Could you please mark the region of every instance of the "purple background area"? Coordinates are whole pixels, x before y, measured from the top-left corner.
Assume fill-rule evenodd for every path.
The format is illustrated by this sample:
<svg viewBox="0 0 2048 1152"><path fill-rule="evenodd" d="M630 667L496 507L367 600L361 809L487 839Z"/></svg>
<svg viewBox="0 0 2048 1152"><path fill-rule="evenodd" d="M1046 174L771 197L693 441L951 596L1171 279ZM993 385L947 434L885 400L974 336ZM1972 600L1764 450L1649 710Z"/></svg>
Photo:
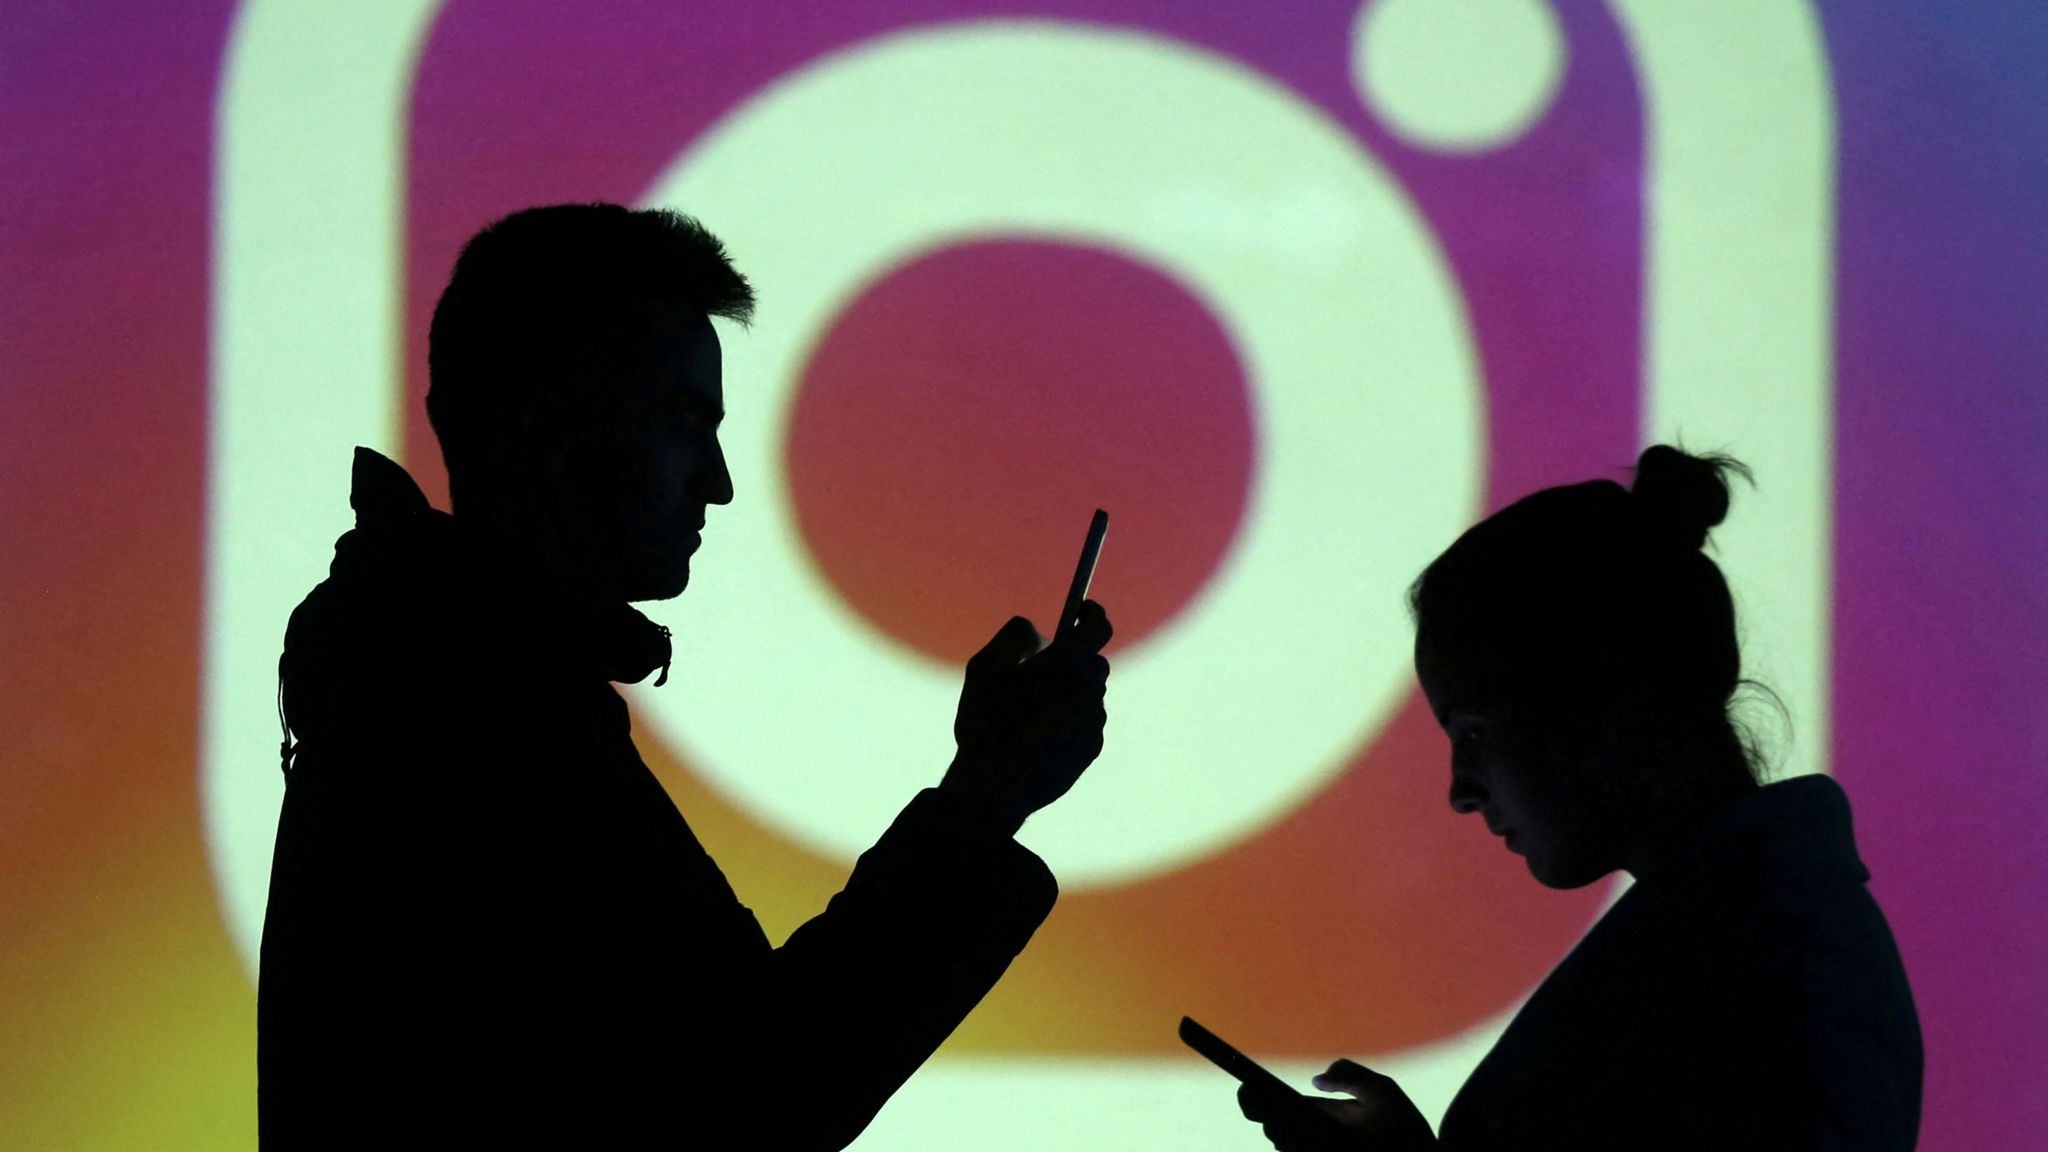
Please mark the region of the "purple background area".
<svg viewBox="0 0 2048 1152"><path fill-rule="evenodd" d="M1840 106L1837 568L1835 769L1852 798L1873 888L1896 930L1919 1005L1928 1056L1924 1147L1942 1149L2048 1147L2048 1093L2038 1085L2048 1054L2048 696L2048 199L2048 6L2032 3L1887 7L1842 2L1823 5Z"/></svg>

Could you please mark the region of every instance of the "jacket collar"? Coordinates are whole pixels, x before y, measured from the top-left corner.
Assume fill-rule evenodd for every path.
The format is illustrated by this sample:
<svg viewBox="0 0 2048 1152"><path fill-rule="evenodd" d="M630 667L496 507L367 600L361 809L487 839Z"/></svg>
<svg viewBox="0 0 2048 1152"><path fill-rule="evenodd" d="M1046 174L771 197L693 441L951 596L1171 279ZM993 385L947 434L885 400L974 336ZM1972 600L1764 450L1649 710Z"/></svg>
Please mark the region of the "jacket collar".
<svg viewBox="0 0 2048 1152"><path fill-rule="evenodd" d="M438 545L428 551L436 557L445 556L450 576L462 592L491 600L495 619L531 624L539 636L577 664L614 682L637 683L659 668L654 686L665 685L672 656L670 632L624 602L602 600L567 586L518 548L474 530L458 518L433 508L409 473L398 463L369 448L357 446L352 463L350 501L359 531L390 532L430 539Z"/></svg>
<svg viewBox="0 0 2048 1152"><path fill-rule="evenodd" d="M1658 888L1740 884L1769 888L1793 884L1866 883L1870 876L1857 851L1847 795L1833 779L1824 775L1804 775L1759 787L1723 809L1687 837L1660 865L1637 879Z"/></svg>
<svg viewBox="0 0 2048 1152"><path fill-rule="evenodd" d="M425 515L433 511L422 491L402 466L372 449L358 445L354 451L351 473L350 505L357 515L357 526L363 527Z"/></svg>

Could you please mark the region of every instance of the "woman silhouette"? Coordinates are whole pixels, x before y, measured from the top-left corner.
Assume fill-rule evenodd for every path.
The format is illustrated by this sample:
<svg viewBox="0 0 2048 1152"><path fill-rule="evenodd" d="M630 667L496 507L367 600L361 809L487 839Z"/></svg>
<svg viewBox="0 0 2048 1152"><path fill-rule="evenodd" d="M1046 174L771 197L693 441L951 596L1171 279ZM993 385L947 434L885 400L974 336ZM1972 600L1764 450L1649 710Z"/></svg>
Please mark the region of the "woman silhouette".
<svg viewBox="0 0 2048 1152"><path fill-rule="evenodd" d="M1289 1122L1287 1110L1247 1089L1241 1106L1285 1152L1340 1147L1355 1150L1456 1149L1911 1149L1917 1137L1922 1073L1921 1035L1906 978L1884 916L1866 889L1844 792L1825 775L1761 784L1761 759L1730 712L1741 680L1733 603L1719 568L1701 549L1729 508L1728 474L1749 475L1737 462L1654 445L1640 456L1632 490L1604 480L1538 491L1465 532L1411 588L1418 680L1452 746L1450 804L1459 813L1477 814L1545 887L1575 889L1624 869L1636 882L1544 981L1455 1097L1436 1136L1393 1080L1341 1059L1315 1083L1354 1099L1317 1101L1350 1135Z"/></svg>

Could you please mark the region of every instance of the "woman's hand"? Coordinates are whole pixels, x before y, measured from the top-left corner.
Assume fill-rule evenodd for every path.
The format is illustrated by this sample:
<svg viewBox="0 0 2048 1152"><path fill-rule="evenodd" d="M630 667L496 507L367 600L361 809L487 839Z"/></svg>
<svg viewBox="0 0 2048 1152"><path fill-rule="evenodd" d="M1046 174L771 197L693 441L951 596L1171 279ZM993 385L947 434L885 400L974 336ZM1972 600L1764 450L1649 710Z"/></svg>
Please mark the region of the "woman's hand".
<svg viewBox="0 0 2048 1152"><path fill-rule="evenodd" d="M1240 1109L1248 1119L1261 1123L1268 1138L1280 1152L1415 1152L1436 1147L1436 1138L1425 1119L1393 1080L1349 1060L1340 1059L1312 1081L1322 1091L1348 1093L1353 1100L1308 1099L1337 1122L1335 1126L1303 1124L1292 1110L1247 1085L1239 1090Z"/></svg>

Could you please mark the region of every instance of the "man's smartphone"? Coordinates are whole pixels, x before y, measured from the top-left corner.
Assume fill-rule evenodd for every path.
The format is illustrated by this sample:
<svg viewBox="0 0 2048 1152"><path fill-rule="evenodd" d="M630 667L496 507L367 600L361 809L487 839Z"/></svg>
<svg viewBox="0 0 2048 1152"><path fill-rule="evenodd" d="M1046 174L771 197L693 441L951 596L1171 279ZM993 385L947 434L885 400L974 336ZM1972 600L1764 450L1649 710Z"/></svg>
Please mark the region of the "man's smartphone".
<svg viewBox="0 0 2048 1152"><path fill-rule="evenodd" d="M1183 1016L1179 1026L1179 1036L1187 1045L1248 1087L1252 1087L1294 1113L1297 1125L1312 1130L1318 1130L1332 1140L1343 1141L1349 1136L1335 1118L1315 1105L1311 1098L1299 1092L1189 1017Z"/></svg>
<svg viewBox="0 0 2048 1152"><path fill-rule="evenodd" d="M1086 539L1053 639L1056 644L1070 633L1076 622L1083 603L1087 596L1106 533L1109 517L1106 511L1098 508L1094 512Z"/></svg>

